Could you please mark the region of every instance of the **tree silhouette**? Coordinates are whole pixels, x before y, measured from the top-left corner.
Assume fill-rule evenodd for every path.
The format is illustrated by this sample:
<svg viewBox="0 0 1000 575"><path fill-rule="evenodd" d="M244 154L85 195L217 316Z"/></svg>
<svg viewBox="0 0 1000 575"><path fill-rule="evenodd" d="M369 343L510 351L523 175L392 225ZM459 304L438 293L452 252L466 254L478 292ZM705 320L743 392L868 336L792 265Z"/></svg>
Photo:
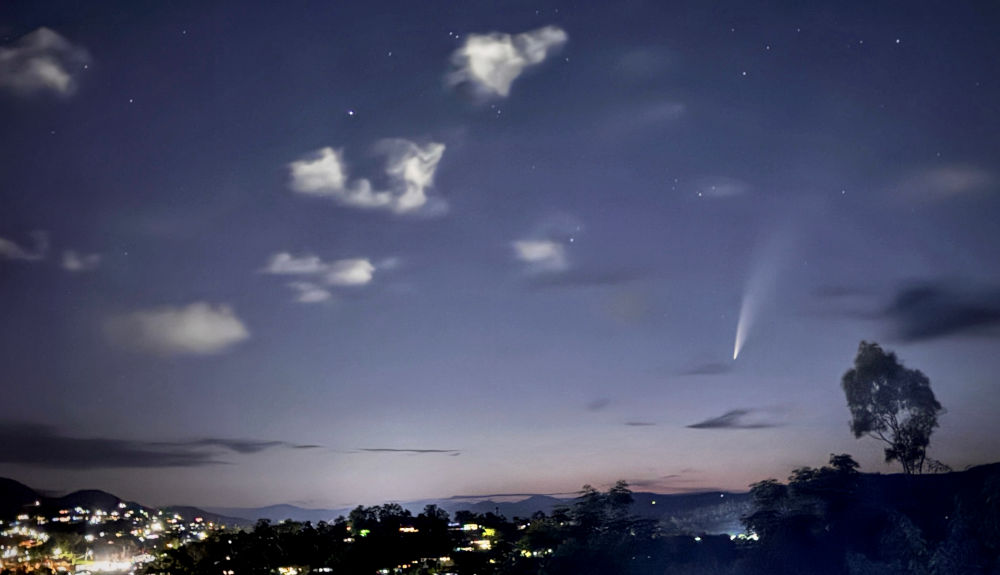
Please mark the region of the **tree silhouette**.
<svg viewBox="0 0 1000 575"><path fill-rule="evenodd" d="M886 443L885 462L899 461L906 474L922 473L926 458L926 451L931 434L938 424L937 415L944 410L931 391L929 379L920 371L903 367L893 352L885 352L878 344L861 341L853 367L843 375L842 384L852 417L850 427L856 438L867 435Z"/></svg>

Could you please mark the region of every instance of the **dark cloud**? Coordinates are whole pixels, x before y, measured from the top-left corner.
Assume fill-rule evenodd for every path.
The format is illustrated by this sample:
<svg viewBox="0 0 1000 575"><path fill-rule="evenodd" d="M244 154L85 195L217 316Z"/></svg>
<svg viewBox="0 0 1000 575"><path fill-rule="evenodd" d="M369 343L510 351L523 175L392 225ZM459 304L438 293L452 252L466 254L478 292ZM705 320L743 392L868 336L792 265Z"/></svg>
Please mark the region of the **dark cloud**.
<svg viewBox="0 0 1000 575"><path fill-rule="evenodd" d="M753 409L735 409L727 412L720 416L712 418L693 424L687 426L688 428L703 429L755 429L776 427L780 425L776 422L764 420L753 416L761 412L761 410Z"/></svg>
<svg viewBox="0 0 1000 575"><path fill-rule="evenodd" d="M634 270L605 270L582 268L572 268L564 271L534 274L527 278L527 286L533 289L605 287L627 284L641 279L641 274Z"/></svg>
<svg viewBox="0 0 1000 575"><path fill-rule="evenodd" d="M626 426L636 427L655 426L656 424L651 422L637 421L630 421L625 423Z"/></svg>
<svg viewBox="0 0 1000 575"><path fill-rule="evenodd" d="M608 398L598 398L593 400L586 404L586 409L590 411L598 411L602 410L606 408L611 404L611 400Z"/></svg>
<svg viewBox="0 0 1000 575"><path fill-rule="evenodd" d="M461 455L461 450L445 449L410 449L388 448L359 448L357 451L372 453L398 453L421 454L447 454L453 456Z"/></svg>
<svg viewBox="0 0 1000 575"><path fill-rule="evenodd" d="M570 495L578 495L578 491L560 492L538 493L499 493L477 494L457 495L446 498L448 500L483 499L513 497L521 497L544 496L556 497Z"/></svg>
<svg viewBox="0 0 1000 575"><path fill-rule="evenodd" d="M904 287L897 292L892 302L884 311L884 316L891 322L893 335L903 341L910 342L927 340L966 333L981 333L988 328L1000 323L1000 288L967 287L940 283L921 283Z"/></svg>
<svg viewBox="0 0 1000 575"><path fill-rule="evenodd" d="M678 474L672 474L653 478L631 478L626 480L629 486L635 488L661 488L665 482L670 482L680 477Z"/></svg>
<svg viewBox="0 0 1000 575"><path fill-rule="evenodd" d="M712 489L699 487L703 480L695 470L687 469L677 473L673 473L656 477L630 478L625 481L632 487L636 488L659 489L674 491L682 491L691 490L696 491Z"/></svg>
<svg viewBox="0 0 1000 575"><path fill-rule="evenodd" d="M66 469L135 468L195 467L227 463L213 447L244 454L250 454L277 447L302 447L279 441L267 441L208 438L183 442L151 442L99 437L84 438L67 436L52 426L32 423L0 423L0 462Z"/></svg>
<svg viewBox="0 0 1000 575"><path fill-rule="evenodd" d="M829 286L825 286L814 289L812 293L814 297L822 299L831 299L833 300L847 298L868 297L874 294L871 290L863 288L840 285L833 285Z"/></svg>
<svg viewBox="0 0 1000 575"><path fill-rule="evenodd" d="M243 454L251 454L274 448L281 447L295 449L312 449L322 447L317 445L294 444L282 441L270 441L242 439L205 438L184 442L162 442L150 445L184 448L189 447L219 447Z"/></svg>
<svg viewBox="0 0 1000 575"><path fill-rule="evenodd" d="M679 372L679 375L718 375L727 373L732 370L732 363L720 362L712 362L700 365L699 365L683 371Z"/></svg>

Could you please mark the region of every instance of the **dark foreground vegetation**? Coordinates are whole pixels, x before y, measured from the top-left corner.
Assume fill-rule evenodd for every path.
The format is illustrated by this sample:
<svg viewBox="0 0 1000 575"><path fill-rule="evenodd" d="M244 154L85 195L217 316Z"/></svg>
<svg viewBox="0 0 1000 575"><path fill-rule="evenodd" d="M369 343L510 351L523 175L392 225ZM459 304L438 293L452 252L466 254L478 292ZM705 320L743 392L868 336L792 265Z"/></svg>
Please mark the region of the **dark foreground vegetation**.
<svg viewBox="0 0 1000 575"><path fill-rule="evenodd" d="M752 485L753 508L743 519L748 533L740 536L680 533L670 524L631 515L632 493L622 481L605 493L586 486L572 505L532 517L508 519L491 513L457 512L453 518L432 504L415 517L397 504L358 508L332 523L260 522L250 531L213 533L208 539L168 551L145 569L146 574L231 573L235 575L275 573L398 574L766 574L798 573L845 574L1000 574L1000 464L935 475L871 475L858 473L856 463L849 455L834 455L826 467L796 469L785 484L771 479Z"/></svg>

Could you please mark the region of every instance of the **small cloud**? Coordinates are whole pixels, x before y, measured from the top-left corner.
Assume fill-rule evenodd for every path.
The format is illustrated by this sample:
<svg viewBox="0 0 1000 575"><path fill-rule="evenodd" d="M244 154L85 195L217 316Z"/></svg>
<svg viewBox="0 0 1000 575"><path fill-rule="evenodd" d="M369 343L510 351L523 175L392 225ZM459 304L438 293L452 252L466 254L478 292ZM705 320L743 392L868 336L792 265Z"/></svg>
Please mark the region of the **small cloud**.
<svg viewBox="0 0 1000 575"><path fill-rule="evenodd" d="M984 169L975 166L962 164L953 164L945 166L914 171L902 179L897 186L897 191L904 196L925 201L935 201L982 193L996 187L998 180L994 174Z"/></svg>
<svg viewBox="0 0 1000 575"><path fill-rule="evenodd" d="M99 254L79 254L72 250L68 250L63 253L61 265L64 270L71 272L83 272L95 270L100 264L103 257Z"/></svg>
<svg viewBox="0 0 1000 575"><path fill-rule="evenodd" d="M35 244L33 249L25 248L10 240L0 238L0 259L28 261L39 261L46 258L49 246L48 235L45 231L36 231L31 233Z"/></svg>
<svg viewBox="0 0 1000 575"><path fill-rule="evenodd" d="M22 95L29 95L40 92L49 91L61 96L69 96L76 90L76 77L90 60L87 51L71 43L53 30L42 27L22 37L7 47L0 47L0 88Z"/></svg>
<svg viewBox="0 0 1000 575"><path fill-rule="evenodd" d="M590 411L598 411L602 410L606 408L611 404L611 400L608 398L599 398L590 402L586 405L586 409Z"/></svg>
<svg viewBox="0 0 1000 575"><path fill-rule="evenodd" d="M445 454L453 456L461 455L461 450L443 449L409 449L387 448L360 448L356 451L371 453L396 453L419 454Z"/></svg>
<svg viewBox="0 0 1000 575"><path fill-rule="evenodd" d="M267 264L261 271L263 273L283 275L304 275L321 273L326 270L326 264L317 256L308 254L296 257L287 252L280 252L271 256Z"/></svg>
<svg viewBox="0 0 1000 575"><path fill-rule="evenodd" d="M355 259L347 259L335 261L328 265L328 269L325 273L325 280L329 285L338 286L359 286L367 284L371 282L376 269L367 258L357 258Z"/></svg>
<svg viewBox="0 0 1000 575"><path fill-rule="evenodd" d="M329 198L344 206L365 209L384 209L398 214L421 213L436 215L446 210L446 203L441 199L428 197L427 190L433 186L434 175L445 150L445 144L432 142L421 146L406 139L391 139L381 141L375 148L387 157L385 172L390 184L388 189L378 190L368 178L350 179L343 158L343 152L329 147L322 148L303 158L289 164L291 189L300 194Z"/></svg>
<svg viewBox="0 0 1000 575"><path fill-rule="evenodd" d="M757 416L763 411L758 409L735 409L727 412L720 416L712 418L693 424L687 426L688 428L701 429L756 429L776 427L781 424L763 419Z"/></svg>
<svg viewBox="0 0 1000 575"><path fill-rule="evenodd" d="M386 257L374 264L376 269L386 271L392 271L400 268L402 264L402 260L398 257Z"/></svg>
<svg viewBox="0 0 1000 575"><path fill-rule="evenodd" d="M700 197L715 199L723 199L737 197L745 194L750 190L750 186L746 183L734 178L717 176L701 178L695 182L695 190L699 198Z"/></svg>
<svg viewBox="0 0 1000 575"><path fill-rule="evenodd" d="M197 302L183 307L164 307L136 312L110 319L106 325L106 334L113 342L125 347L160 355L208 355L220 353L249 338L250 334L244 323L228 305L213 305L203 302Z"/></svg>
<svg viewBox="0 0 1000 575"><path fill-rule="evenodd" d="M630 421L625 423L626 426L635 427L642 427L655 426L656 424L651 422L639 421Z"/></svg>
<svg viewBox="0 0 1000 575"><path fill-rule="evenodd" d="M563 45L569 39L565 31L555 26L549 26L516 35L503 33L469 34L464 45L453 53L451 59L454 68L447 77L451 86L470 85L482 95L505 97L509 95L512 83L528 67L541 64L551 51Z"/></svg>
<svg viewBox="0 0 1000 575"><path fill-rule="evenodd" d="M329 300L332 298L331 292L320 286L310 282L292 282L287 285L296 292L295 301L301 303L317 303Z"/></svg>
<svg viewBox="0 0 1000 575"><path fill-rule="evenodd" d="M331 299L332 293L320 284L339 287L365 286L372 281L377 268L368 258L356 258L336 260L331 262L325 262L318 256L307 254L297 257L287 252L280 252L271 256L267 264L261 271L268 274L306 276L310 281L298 281L287 284L296 294L295 301L302 303L317 303ZM386 266L395 265L395 262L389 262Z"/></svg>
<svg viewBox="0 0 1000 575"><path fill-rule="evenodd" d="M704 364L698 365L686 370L679 372L679 375L718 375L727 373L731 371L733 367L731 363L719 362L711 362Z"/></svg>
<svg viewBox="0 0 1000 575"><path fill-rule="evenodd" d="M530 270L536 272L562 272L569 268L566 252L565 245L555 240L544 239L542 240L521 240L515 241L511 244L517 259L527 264Z"/></svg>
<svg viewBox="0 0 1000 575"><path fill-rule="evenodd" d="M980 333L993 326L1000 324L1000 288L973 287L965 285L947 285L940 283L922 283L905 287L899 290L883 314L892 324L894 335L903 341L915 342L968 333Z"/></svg>

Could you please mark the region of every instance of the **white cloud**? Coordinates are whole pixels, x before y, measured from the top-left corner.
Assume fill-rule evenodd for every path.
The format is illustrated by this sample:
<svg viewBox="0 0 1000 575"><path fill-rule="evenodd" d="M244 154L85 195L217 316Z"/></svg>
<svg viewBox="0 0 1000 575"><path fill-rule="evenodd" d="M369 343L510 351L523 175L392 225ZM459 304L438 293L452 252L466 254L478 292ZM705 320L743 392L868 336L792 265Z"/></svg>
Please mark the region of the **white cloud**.
<svg viewBox="0 0 1000 575"><path fill-rule="evenodd" d="M431 142L423 147L404 139L383 140L378 147L389 155L386 172L394 182L400 186L401 192L395 197L392 209L400 214L422 208L429 201L425 191L432 186L437 166L443 155L445 148L444 144Z"/></svg>
<svg viewBox="0 0 1000 575"><path fill-rule="evenodd" d="M326 265L318 256L312 255L304 255L300 257L296 257L287 252L282 252L272 255L262 272L265 273L283 275L307 275L321 273L327 269Z"/></svg>
<svg viewBox="0 0 1000 575"><path fill-rule="evenodd" d="M905 195L914 198L927 201L942 200L985 192L992 186L996 186L998 180L994 174L984 169L975 166L960 164L954 164L940 167L915 171L903 179L898 186L900 192Z"/></svg>
<svg viewBox="0 0 1000 575"><path fill-rule="evenodd" d="M528 264L531 270L539 272L559 272L567 270L569 265L564 244L553 240L519 240L511 243L517 259Z"/></svg>
<svg viewBox="0 0 1000 575"><path fill-rule="evenodd" d="M159 355L208 355L222 352L249 338L250 334L246 326L228 305L221 304L216 306L203 302L198 302L182 307L164 307L136 312L111 319L106 326L106 333L112 341L126 347Z"/></svg>
<svg viewBox="0 0 1000 575"><path fill-rule="evenodd" d="M61 265L64 270L71 272L81 272L92 271L98 267L103 257L99 254L79 254L72 250L68 250L63 253Z"/></svg>
<svg viewBox="0 0 1000 575"><path fill-rule="evenodd" d="M325 147L302 159L289 164L292 179L291 186L294 191L305 194L328 195L346 189L347 179L341 156L342 152L329 147Z"/></svg>
<svg viewBox="0 0 1000 575"><path fill-rule="evenodd" d="M376 270L383 269L390 269L398 265L398 259L389 258L375 265L367 258L352 258L325 262L318 256L307 254L297 257L287 252L279 252L270 257L267 265L260 271L271 274L300 276L306 279L286 284L295 292L295 301L302 303L317 303L331 299L334 295L323 285L339 287L355 287L367 285L373 281Z"/></svg>
<svg viewBox="0 0 1000 575"><path fill-rule="evenodd" d="M0 238L0 259L30 261L37 261L42 260L46 257L49 245L47 232L42 231L36 231L31 233L35 244L34 249L27 249L10 240Z"/></svg>
<svg viewBox="0 0 1000 575"><path fill-rule="evenodd" d="M320 286L311 282L292 282L287 285L296 292L295 302L304 303L317 303L329 300L332 296L331 292Z"/></svg>
<svg viewBox="0 0 1000 575"><path fill-rule="evenodd" d="M308 254L297 257L287 252L279 252L270 257L267 265L262 269L263 273L282 275L294 275L320 277L329 285L340 286L352 286L363 285L371 282L377 268L388 269L398 263L394 258L389 258L380 263L378 267L367 258L351 258L325 262L320 257Z"/></svg>
<svg viewBox="0 0 1000 575"><path fill-rule="evenodd" d="M76 87L76 76L82 67L90 61L87 51L71 43L53 30L42 27L20 38L9 47L0 47L0 87L21 94L30 94L42 91L50 91L62 96L67 96L73 93Z"/></svg>
<svg viewBox="0 0 1000 575"><path fill-rule="evenodd" d="M469 34L464 45L453 53L452 62L455 68L449 75L449 81L454 85L470 82L486 95L505 97L509 95L512 83L527 67L540 64L548 55L549 51L559 47L567 41L568 37L565 31L555 26L548 26L539 29L515 35L503 33L477 34Z"/></svg>
<svg viewBox="0 0 1000 575"><path fill-rule="evenodd" d="M433 142L422 145L403 139L389 139L379 143L376 149L388 156L385 172L389 180L388 189L377 190L367 177L350 180L342 151L326 146L303 158L290 163L291 189L299 194L328 197L346 206L364 209L384 209L400 214L411 213L431 208L439 210L444 206L443 200L430 201L426 191L433 186L434 175L445 150L445 144Z"/></svg>
<svg viewBox="0 0 1000 575"><path fill-rule="evenodd" d="M355 259L346 259L333 262L329 265L325 278L327 284L335 286L358 286L367 284L371 282L376 268L368 259L362 258Z"/></svg>

